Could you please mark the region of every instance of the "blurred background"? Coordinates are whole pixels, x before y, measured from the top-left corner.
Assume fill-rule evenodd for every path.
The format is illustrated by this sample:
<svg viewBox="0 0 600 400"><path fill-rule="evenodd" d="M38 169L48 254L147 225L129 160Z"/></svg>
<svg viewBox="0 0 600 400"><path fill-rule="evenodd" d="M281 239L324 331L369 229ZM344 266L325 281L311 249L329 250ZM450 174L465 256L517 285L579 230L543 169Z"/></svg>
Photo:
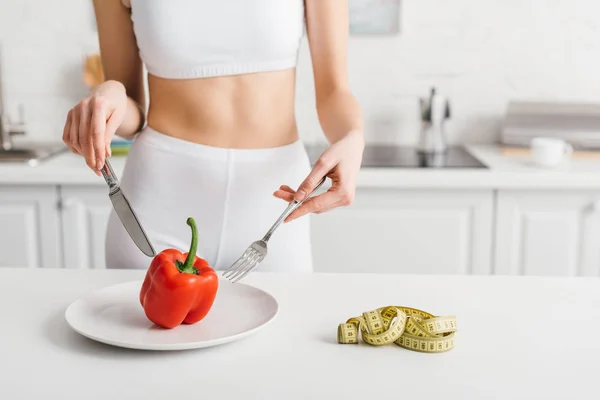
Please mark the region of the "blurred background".
<svg viewBox="0 0 600 400"><path fill-rule="evenodd" d="M454 112L449 140L486 142L498 139L501 122L508 102L514 99L548 99L597 102L600 91L598 72L600 48L599 22L600 4L593 0L478 0L436 0L390 1L399 4L399 33L364 33L364 27L352 36L349 45L349 68L352 87L366 113L369 140L411 144L416 142L419 130L417 97L426 95L432 85L451 98ZM56 138L62 130L65 113L87 93L82 74L84 56L99 51L91 0L0 0L0 30L4 91L7 110L16 116L18 104L23 104L28 118L29 136L39 138ZM307 42L302 47L298 75L298 123L307 140L323 140L314 112L313 86ZM350 4L362 4L360 0L350 0ZM361 0L367 4L379 1Z"/></svg>
<svg viewBox="0 0 600 400"><path fill-rule="evenodd" d="M348 60L351 86L364 111L368 147L354 206L313 219L315 258L318 271L382 271L442 273L598 275L600 266L600 129L600 2L593 0L350 0L351 21ZM6 133L15 149L24 149L22 154L10 153L8 144L0 154L0 266L31 267L104 268L103 243L106 217L111 208L104 181L87 170L84 161L70 154L56 153L68 110L86 95L98 76L98 41L91 0L0 0L0 108ZM312 154L317 156L325 141L316 116L309 49L304 38L298 67L297 120L301 136ZM118 173L125 163L127 143L114 143L124 154L113 163ZM531 141L535 136L553 139L534 148ZM27 152L38 145L38 153Z"/></svg>

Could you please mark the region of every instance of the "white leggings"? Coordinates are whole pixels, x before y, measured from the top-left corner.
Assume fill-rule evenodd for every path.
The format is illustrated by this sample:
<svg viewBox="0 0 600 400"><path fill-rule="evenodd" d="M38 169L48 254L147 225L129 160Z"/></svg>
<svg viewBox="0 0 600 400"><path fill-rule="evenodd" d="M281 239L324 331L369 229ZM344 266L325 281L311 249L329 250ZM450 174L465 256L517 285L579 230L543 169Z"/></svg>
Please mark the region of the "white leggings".
<svg viewBox="0 0 600 400"><path fill-rule="evenodd" d="M288 205L271 194L281 185L298 186L310 171L310 163L302 142L269 149L229 149L212 147L181 140L146 127L134 142L127 158L124 172L121 178L121 187L139 218L157 253L167 248L174 248L187 253L191 239L191 228L185 223L188 217L194 217L198 228L198 256L205 258L215 270L227 269L252 242L261 238ZM310 239L309 215L279 227L268 243L268 254L256 271L279 271L312 272L312 253ZM120 269L146 269L152 261L135 246L113 211L109 218L106 236L106 267Z"/></svg>

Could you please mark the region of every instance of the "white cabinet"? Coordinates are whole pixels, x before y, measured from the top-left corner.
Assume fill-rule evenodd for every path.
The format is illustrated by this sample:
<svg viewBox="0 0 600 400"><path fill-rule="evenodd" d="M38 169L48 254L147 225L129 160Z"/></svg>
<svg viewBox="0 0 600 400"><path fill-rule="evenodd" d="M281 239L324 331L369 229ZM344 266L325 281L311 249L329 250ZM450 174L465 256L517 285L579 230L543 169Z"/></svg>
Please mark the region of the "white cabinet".
<svg viewBox="0 0 600 400"><path fill-rule="evenodd" d="M60 253L59 218L57 187L40 185L32 186L20 186L0 185L0 267L37 267L52 268L57 267L61 264Z"/></svg>
<svg viewBox="0 0 600 400"><path fill-rule="evenodd" d="M557 276L598 275L600 263L600 192L586 191L507 191L498 192L496 222L495 273L515 275L542 275Z"/></svg>
<svg viewBox="0 0 600 400"><path fill-rule="evenodd" d="M493 274L567 276L600 276L600 191L544 190L409 190L386 188L358 188L354 205L310 217L315 272L377 272L439 274ZM0 267L87 268L98 269L105 268L104 246L108 217L112 209L106 185L40 185L0 185Z"/></svg>
<svg viewBox="0 0 600 400"><path fill-rule="evenodd" d="M354 204L346 208L339 208L324 214L311 216L311 223L314 265L317 272L379 272L441 274L486 274L491 272L494 194L492 190L409 190L364 188L357 190Z"/></svg>
<svg viewBox="0 0 600 400"><path fill-rule="evenodd" d="M112 204L108 197L108 189L104 186L62 186L61 190L62 206L62 231L64 262L64 268L86 268L101 269L105 268L105 258L104 251L105 237L109 214L112 209Z"/></svg>

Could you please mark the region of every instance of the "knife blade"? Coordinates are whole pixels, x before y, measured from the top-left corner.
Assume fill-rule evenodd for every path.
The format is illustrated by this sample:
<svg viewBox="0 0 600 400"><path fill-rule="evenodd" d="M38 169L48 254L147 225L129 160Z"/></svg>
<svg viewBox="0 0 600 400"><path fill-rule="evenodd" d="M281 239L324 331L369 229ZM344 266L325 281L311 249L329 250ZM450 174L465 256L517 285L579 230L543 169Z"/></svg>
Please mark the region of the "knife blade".
<svg viewBox="0 0 600 400"><path fill-rule="evenodd" d="M154 257L156 253L151 243L138 218L120 187L120 183L116 176L107 158L105 164L101 171L103 176L109 187L109 197L113 205L114 210L131 238L136 245L143 253L149 257Z"/></svg>

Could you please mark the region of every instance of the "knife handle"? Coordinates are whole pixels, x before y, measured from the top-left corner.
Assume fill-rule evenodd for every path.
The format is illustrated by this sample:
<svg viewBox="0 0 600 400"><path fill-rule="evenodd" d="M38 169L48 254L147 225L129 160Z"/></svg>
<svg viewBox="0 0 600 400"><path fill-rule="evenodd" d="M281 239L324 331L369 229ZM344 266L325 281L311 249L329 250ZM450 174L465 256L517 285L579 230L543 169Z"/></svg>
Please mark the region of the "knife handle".
<svg viewBox="0 0 600 400"><path fill-rule="evenodd" d="M119 187L119 183L118 179L113 170L108 159L107 160L106 158L104 167L101 170L103 176L110 189L110 193L112 193L118 189Z"/></svg>

